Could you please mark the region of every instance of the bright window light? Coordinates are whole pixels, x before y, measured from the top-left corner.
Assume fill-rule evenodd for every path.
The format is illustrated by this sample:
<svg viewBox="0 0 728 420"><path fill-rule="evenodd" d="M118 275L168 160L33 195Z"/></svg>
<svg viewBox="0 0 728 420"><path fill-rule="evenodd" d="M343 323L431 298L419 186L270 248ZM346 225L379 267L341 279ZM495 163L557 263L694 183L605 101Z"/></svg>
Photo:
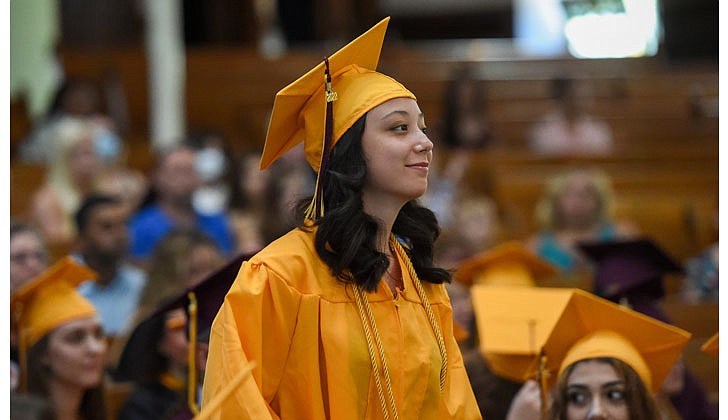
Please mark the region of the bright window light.
<svg viewBox="0 0 728 420"><path fill-rule="evenodd" d="M656 54L659 41L659 33L657 11L657 0L622 0L623 10L603 12L586 11L582 14L574 15L568 18L564 27L564 32L570 53L576 57L583 58L614 58L643 56Z"/></svg>

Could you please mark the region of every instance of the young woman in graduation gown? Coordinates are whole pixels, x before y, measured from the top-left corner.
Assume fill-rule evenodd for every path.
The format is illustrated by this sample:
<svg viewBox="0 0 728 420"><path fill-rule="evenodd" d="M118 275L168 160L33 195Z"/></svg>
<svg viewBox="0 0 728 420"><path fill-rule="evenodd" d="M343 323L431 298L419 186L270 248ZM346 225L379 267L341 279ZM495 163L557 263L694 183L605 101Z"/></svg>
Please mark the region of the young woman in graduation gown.
<svg viewBox="0 0 728 420"><path fill-rule="evenodd" d="M301 217L301 225L275 241L248 261L244 262L213 324L203 390L203 408L218 394L228 395L225 386L235 382L236 374L253 365L250 376L234 388L216 410L213 418L296 419L481 419L453 332L452 310L444 285L450 278L448 272L433 265L432 248L439 231L434 214L414 201L426 191L428 169L434 145L427 136L424 118L413 94L393 79L375 71L386 27L387 18L277 94L261 163L262 170L303 140L308 162L318 174L316 193Z"/></svg>

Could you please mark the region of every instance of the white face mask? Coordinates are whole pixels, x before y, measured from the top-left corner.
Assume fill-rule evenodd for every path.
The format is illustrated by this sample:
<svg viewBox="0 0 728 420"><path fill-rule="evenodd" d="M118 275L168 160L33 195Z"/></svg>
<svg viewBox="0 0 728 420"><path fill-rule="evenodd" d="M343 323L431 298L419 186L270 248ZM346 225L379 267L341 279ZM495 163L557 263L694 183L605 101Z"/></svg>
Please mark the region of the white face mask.
<svg viewBox="0 0 728 420"><path fill-rule="evenodd" d="M196 171L203 182L209 182L221 177L226 169L226 162L224 154L219 148L207 147L197 152L195 163Z"/></svg>
<svg viewBox="0 0 728 420"><path fill-rule="evenodd" d="M229 194L228 190L223 186L217 185L219 186L205 186L194 191L192 195L192 204L197 212L207 215L213 215L224 211L227 209Z"/></svg>

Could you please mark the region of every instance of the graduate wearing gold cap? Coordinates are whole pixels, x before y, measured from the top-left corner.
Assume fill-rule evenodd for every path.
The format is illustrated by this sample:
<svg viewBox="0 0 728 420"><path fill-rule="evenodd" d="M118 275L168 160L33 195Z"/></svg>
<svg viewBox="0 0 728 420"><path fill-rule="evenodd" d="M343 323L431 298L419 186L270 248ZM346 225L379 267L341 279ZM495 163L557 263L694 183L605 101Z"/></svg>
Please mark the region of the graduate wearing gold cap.
<svg viewBox="0 0 728 420"><path fill-rule="evenodd" d="M76 291L76 287L80 282L96 279L96 273L85 266L79 264L70 257L66 257L53 265L39 276L16 291L11 298L11 326L18 335L22 379L20 390L47 399L58 418L105 419L103 384L106 342L100 318L93 305Z"/></svg>
<svg viewBox="0 0 728 420"><path fill-rule="evenodd" d="M213 324L203 390L202 410L235 379L237 374L254 364L250 380L243 380L228 398L214 401L218 406L210 418L359 419L481 419L453 333L452 311L443 283L451 280L448 272L433 265L432 248L439 229L433 213L415 202L426 190L433 145L426 134L425 120L413 94L397 81L375 70L389 19L385 19L277 93L261 162L262 170L302 141L307 160L318 175L315 195L301 206L298 226L244 263Z"/></svg>
<svg viewBox="0 0 728 420"><path fill-rule="evenodd" d="M493 369L501 375L517 380L537 379L541 382L544 400L543 407L548 406L547 395L550 388L554 397L550 418L555 419L593 418L587 416L612 414L613 418L638 419L656 419L655 394L691 337L687 332L601 298L580 289L552 288L482 288L473 296L481 337L481 350ZM519 305L519 310L513 311L513 305Z"/></svg>

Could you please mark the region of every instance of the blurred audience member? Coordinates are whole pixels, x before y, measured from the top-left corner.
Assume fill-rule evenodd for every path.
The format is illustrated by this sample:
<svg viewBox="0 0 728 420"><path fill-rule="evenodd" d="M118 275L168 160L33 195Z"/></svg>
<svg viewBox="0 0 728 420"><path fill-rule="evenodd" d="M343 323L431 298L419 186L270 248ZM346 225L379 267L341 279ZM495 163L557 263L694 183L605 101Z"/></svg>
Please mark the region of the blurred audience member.
<svg viewBox="0 0 728 420"><path fill-rule="evenodd" d="M536 215L539 231L529 241L532 249L541 257L559 268L564 275L580 275L588 271L588 267L576 247L576 243L581 241L604 240L635 236L638 229L627 222L615 220L613 214L613 193L610 181L606 174L597 169L579 168L569 170L549 180L536 209Z"/></svg>
<svg viewBox="0 0 728 420"><path fill-rule="evenodd" d="M43 239L35 228L25 223L18 221L11 221L10 226L10 240L9 244L10 258L10 293L11 295L19 288L40 274L47 268L49 255Z"/></svg>
<svg viewBox="0 0 728 420"><path fill-rule="evenodd" d="M231 152L225 140L213 132L202 132L191 137L189 143L196 151L195 168L202 183L193 193L192 202L195 209L200 213L210 215L217 214L228 210L229 203L232 186L232 168Z"/></svg>
<svg viewBox="0 0 728 420"><path fill-rule="evenodd" d="M69 419L102 420L106 418L103 383L105 354L107 347L101 321L93 305L76 291L75 287L81 279L93 277L93 272L69 258L65 258L11 296L11 311L16 330L21 332L21 360L25 361L20 391L42 398L49 402L57 419Z"/></svg>
<svg viewBox="0 0 728 420"><path fill-rule="evenodd" d="M134 389L122 407L118 415L118 420L160 420L171 419L179 413L186 411L186 393L188 357L188 342L185 330L186 320L184 310L179 309L175 311L156 314L141 322L135 329L123 351L116 374L116 381L131 381L134 385Z"/></svg>
<svg viewBox="0 0 728 420"><path fill-rule="evenodd" d="M444 104L444 125L441 139L446 147L453 149L461 148L470 150L487 148L493 144L493 136L488 116L487 97L484 81L478 80L473 73L473 69L468 66L462 66L455 70L445 91Z"/></svg>
<svg viewBox="0 0 728 420"><path fill-rule="evenodd" d="M613 141L611 129L605 121L592 115L592 93L584 82L567 77L555 77L551 83L553 109L545 114L530 130L529 137L531 149L538 154L547 155L589 155L604 154L611 151Z"/></svg>
<svg viewBox="0 0 728 420"><path fill-rule="evenodd" d="M266 210L262 226L263 237L266 244L278 238L296 226L295 217L295 208L303 198L312 196L315 188L315 174L305 159L303 144L299 144L284 155L270 167L269 181L266 186L265 196Z"/></svg>
<svg viewBox="0 0 728 420"><path fill-rule="evenodd" d="M76 214L76 224L78 236L75 258L97 272L98 276L97 280L81 284L77 290L96 307L101 318L105 332L112 337L122 334L129 326L136 312L141 293L146 283L146 273L133 265L127 260L128 252L128 212L121 199L106 195L92 195L83 202Z"/></svg>
<svg viewBox="0 0 728 420"><path fill-rule="evenodd" d="M99 152L99 130L106 129L90 120L67 117L55 124L53 132L53 141L48 147L50 151L46 181L33 195L30 206L31 220L39 229L50 247L68 247L75 237L75 233L72 217L83 198L94 190L104 167L104 161Z"/></svg>
<svg viewBox="0 0 728 420"><path fill-rule="evenodd" d="M719 215L716 207L713 217L713 227L715 235L715 241L696 255L688 259L685 265L685 270L686 274L681 291L681 296L684 301L691 303L705 302L707 301L718 302L719 296L719 260L718 223Z"/></svg>
<svg viewBox="0 0 728 420"><path fill-rule="evenodd" d="M208 234L226 255L233 252L235 244L234 235L226 213L204 214L195 209L192 199L194 191L202 184L195 167L196 153L191 147L183 144L175 146L161 155L152 177L152 189L150 202L135 214L130 221L131 247L131 256L142 263L147 259L158 242L175 227L196 227Z"/></svg>
<svg viewBox="0 0 728 420"><path fill-rule="evenodd" d="M491 198L485 195L471 195L461 200L455 212L456 216L456 221L453 227L457 236L461 239L463 247L468 257L483 251L495 245L504 238L497 205Z"/></svg>
<svg viewBox="0 0 728 420"><path fill-rule="evenodd" d="M216 243L207 235L198 229L179 227L171 231L157 243L148 265L148 279L140 300L140 313L142 317L155 308L164 300L181 292L187 288L195 285L206 276L223 265L225 261L224 257Z"/></svg>
<svg viewBox="0 0 728 420"><path fill-rule="evenodd" d="M251 152L243 155L239 161L236 171L230 203L230 216L237 242L237 249L239 253L253 253L263 248L267 243L262 228L262 224L267 212L265 195L271 172L259 170L260 152Z"/></svg>
<svg viewBox="0 0 728 420"><path fill-rule="evenodd" d="M432 210L435 214L438 220L440 227L444 230L449 229L457 219L454 214L456 205L464 194L462 182L466 174L472 159L472 152L468 150L460 148L454 150L447 158L444 168L440 171L437 165L437 158L435 157L430 163L430 167L428 177L428 188L426 193L418 200L423 204Z"/></svg>
<svg viewBox="0 0 728 420"><path fill-rule="evenodd" d="M21 143L21 157L24 161L36 163L47 163L52 159L53 147L56 137L56 125L68 117L84 119L101 115L101 97L98 89L92 82L82 79L67 79L56 92L46 116L32 127L30 134Z"/></svg>

